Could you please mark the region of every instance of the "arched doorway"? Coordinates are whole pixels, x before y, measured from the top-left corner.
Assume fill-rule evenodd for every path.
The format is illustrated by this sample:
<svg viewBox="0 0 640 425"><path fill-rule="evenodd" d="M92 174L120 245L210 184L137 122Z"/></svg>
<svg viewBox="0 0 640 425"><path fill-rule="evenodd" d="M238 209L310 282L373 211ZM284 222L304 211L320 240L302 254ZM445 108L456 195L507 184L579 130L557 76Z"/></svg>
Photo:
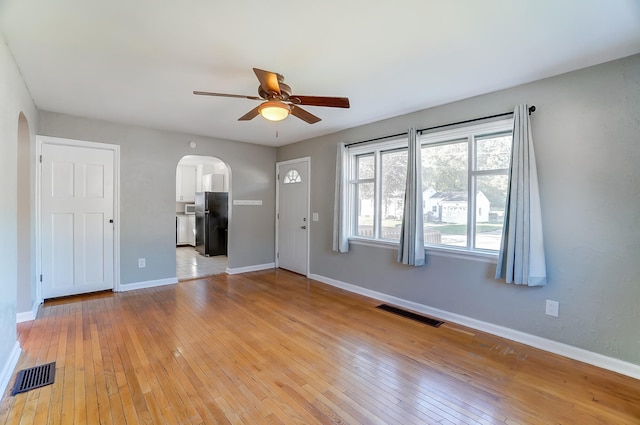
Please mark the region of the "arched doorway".
<svg viewBox="0 0 640 425"><path fill-rule="evenodd" d="M183 280L225 273L228 266L228 223L230 210L229 199L231 172L226 163L217 157L188 155L181 158L176 167L176 274L179 280Z"/></svg>
<svg viewBox="0 0 640 425"><path fill-rule="evenodd" d="M22 111L18 117L17 170L17 261L17 301L16 310L18 314L19 321L35 319L34 303L35 297L35 288L32 276L32 233L31 224L32 220L31 167L30 155L31 149L31 140L28 121Z"/></svg>

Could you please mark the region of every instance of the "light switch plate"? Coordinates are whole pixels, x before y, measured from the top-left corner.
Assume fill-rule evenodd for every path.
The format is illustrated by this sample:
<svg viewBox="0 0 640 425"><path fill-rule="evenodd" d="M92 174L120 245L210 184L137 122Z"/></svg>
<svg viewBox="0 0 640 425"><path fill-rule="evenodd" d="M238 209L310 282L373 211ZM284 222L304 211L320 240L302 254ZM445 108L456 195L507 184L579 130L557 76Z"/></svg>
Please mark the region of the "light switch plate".
<svg viewBox="0 0 640 425"><path fill-rule="evenodd" d="M317 222L319 221L319 214L314 212L313 214L312 212L312 221Z"/></svg>

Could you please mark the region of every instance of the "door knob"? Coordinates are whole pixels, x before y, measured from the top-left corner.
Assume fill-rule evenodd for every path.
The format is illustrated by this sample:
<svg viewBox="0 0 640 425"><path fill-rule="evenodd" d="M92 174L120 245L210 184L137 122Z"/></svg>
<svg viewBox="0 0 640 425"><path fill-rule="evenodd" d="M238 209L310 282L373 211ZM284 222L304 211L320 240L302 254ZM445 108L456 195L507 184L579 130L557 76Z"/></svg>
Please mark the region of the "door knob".
<svg viewBox="0 0 640 425"><path fill-rule="evenodd" d="M300 229L306 229L306 226L304 225L300 227L302 228Z"/></svg>

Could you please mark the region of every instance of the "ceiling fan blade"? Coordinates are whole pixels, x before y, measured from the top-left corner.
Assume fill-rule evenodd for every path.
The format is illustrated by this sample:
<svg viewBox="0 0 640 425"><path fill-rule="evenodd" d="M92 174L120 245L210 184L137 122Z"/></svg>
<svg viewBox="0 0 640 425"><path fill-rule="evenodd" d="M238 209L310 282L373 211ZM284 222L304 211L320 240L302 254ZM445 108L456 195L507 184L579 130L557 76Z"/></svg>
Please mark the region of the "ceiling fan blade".
<svg viewBox="0 0 640 425"><path fill-rule="evenodd" d="M194 96L195 95L199 95L214 96L221 97L240 98L254 100L263 100L262 98L254 96L238 95L231 94L217 93L211 92L197 91L193 91Z"/></svg>
<svg viewBox="0 0 640 425"><path fill-rule="evenodd" d="M311 96L291 95L289 99L292 102L296 104L312 106L330 107L343 108L350 108L350 103L348 98L344 97L331 97Z"/></svg>
<svg viewBox="0 0 640 425"><path fill-rule="evenodd" d="M246 121L251 120L257 116L259 115L259 106L254 108L250 111L238 119L238 121Z"/></svg>
<svg viewBox="0 0 640 425"><path fill-rule="evenodd" d="M291 114L297 117L310 124L313 124L318 122L322 120L318 117L299 107L295 105L290 105L291 107Z"/></svg>
<svg viewBox="0 0 640 425"><path fill-rule="evenodd" d="M257 77L260 82L262 88L265 92L270 93L276 93L277 95L281 95L281 92L279 84L279 76L282 80L282 77L275 73L268 71L263 70L256 68L252 68Z"/></svg>

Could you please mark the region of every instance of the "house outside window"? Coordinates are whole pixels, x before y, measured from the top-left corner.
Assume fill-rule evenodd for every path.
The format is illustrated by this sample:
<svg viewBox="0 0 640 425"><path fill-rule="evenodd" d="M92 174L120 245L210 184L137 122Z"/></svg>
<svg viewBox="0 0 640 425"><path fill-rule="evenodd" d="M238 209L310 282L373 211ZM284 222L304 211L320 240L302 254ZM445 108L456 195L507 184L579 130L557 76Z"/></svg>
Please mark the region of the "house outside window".
<svg viewBox="0 0 640 425"><path fill-rule="evenodd" d="M482 252L495 255L499 249L503 224L511 146L512 119L426 134L419 136L422 152L423 201L425 246L434 249L474 252ZM385 242L395 242L399 239L404 205L404 195L407 166L407 138L349 147L349 188L350 234L353 239L362 239Z"/></svg>

